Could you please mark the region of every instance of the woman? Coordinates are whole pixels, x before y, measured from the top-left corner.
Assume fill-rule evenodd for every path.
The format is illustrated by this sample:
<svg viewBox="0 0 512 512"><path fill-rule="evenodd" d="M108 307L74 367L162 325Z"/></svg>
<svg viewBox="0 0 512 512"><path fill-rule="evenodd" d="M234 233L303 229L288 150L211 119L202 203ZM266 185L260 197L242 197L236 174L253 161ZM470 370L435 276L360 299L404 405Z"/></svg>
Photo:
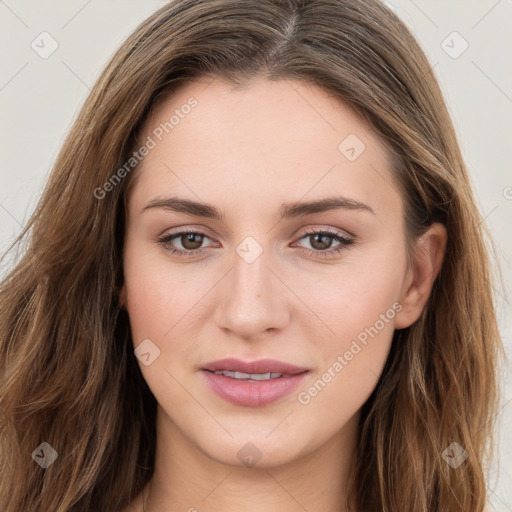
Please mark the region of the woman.
<svg viewBox="0 0 512 512"><path fill-rule="evenodd" d="M2 283L0 294L0 408L4 416L0 478L0 510L60 511L301 510L363 511L483 511L486 500L485 480L497 397L496 360L501 347L493 303L485 235L454 131L437 82L422 50L402 22L380 2L329 0L198 1L174 0L142 23L117 52L92 90L62 149L36 211L19 238L30 237L24 256Z"/></svg>

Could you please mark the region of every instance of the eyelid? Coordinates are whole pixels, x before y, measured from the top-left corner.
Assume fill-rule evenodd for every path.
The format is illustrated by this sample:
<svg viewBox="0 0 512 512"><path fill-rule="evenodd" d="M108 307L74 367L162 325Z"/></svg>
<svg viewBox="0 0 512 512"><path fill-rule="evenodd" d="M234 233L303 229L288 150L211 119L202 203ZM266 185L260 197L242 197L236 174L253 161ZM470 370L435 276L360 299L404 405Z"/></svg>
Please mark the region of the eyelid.
<svg viewBox="0 0 512 512"><path fill-rule="evenodd" d="M292 236L297 237L302 239L304 236L319 233L327 233L333 236L338 236L345 239L350 240L356 240L357 236L345 230L341 230L340 228L326 227L314 227L312 228L305 228L304 231L299 230Z"/></svg>
<svg viewBox="0 0 512 512"><path fill-rule="evenodd" d="M304 248L302 249L310 255L324 257L334 256L348 248L348 246L355 244L357 240L357 236L344 232L337 231L340 228L327 228L313 228L307 229L300 235L293 235L298 236L297 243L316 234L324 234L341 243L333 249L321 250L315 250ZM165 233L158 238L157 242L170 252L185 257L192 257L197 256L208 250L209 246L191 250L184 250L175 248L169 249L165 246L174 238L184 234L190 233L202 236L211 240L210 236L202 230L203 228L198 229L190 226L175 228L175 231Z"/></svg>
<svg viewBox="0 0 512 512"><path fill-rule="evenodd" d="M329 227L314 227L312 228L305 228L296 230L290 237L295 237L302 238L306 235L314 233L328 233L349 239L357 240L358 237L352 233L344 229ZM208 234L209 230L205 226L199 225L197 227L194 225L188 225L183 227L179 226L174 228L170 231L165 231L159 238L167 237L185 233L190 233L199 234L211 239L214 238Z"/></svg>

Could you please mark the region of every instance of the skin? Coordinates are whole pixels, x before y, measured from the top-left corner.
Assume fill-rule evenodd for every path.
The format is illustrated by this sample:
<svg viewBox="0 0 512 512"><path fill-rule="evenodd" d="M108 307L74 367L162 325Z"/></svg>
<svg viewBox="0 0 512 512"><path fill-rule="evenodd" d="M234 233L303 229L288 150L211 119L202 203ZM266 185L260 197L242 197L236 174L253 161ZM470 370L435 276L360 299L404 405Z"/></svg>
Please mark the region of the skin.
<svg viewBox="0 0 512 512"><path fill-rule="evenodd" d="M158 402L155 474L143 492L124 511L142 511L142 494L147 495L147 512L173 512L345 511L345 488L356 445L359 410L374 389L389 353L393 331L409 326L421 315L439 270L446 244L446 229L435 223L417 243L412 266L406 262L402 199L392 183L390 156L382 139L351 109L320 88L300 81L269 81L260 76L239 89L211 76L184 85L159 105L142 132L141 141L193 96L199 103L148 154L137 169L137 178L128 195L122 300L129 314L135 348L148 337L161 352L148 367L138 361L144 377ZM213 394L199 372L206 362L230 356L245 360L273 358L311 369L306 384L274 404L253 408L234 405ZM297 394L307 389L327 371L365 328L371 326L396 303L401 309L307 404L300 403ZM336 194L363 202L374 211L339 209L281 220L278 215L282 203L322 199ZM225 214L222 221L158 208L141 211L152 199L174 196L212 204ZM180 232L180 228L192 228L207 235L192 242L178 236L166 246L184 250L204 247L204 253L190 258L174 255L156 241L161 235ZM326 229L357 240L338 254L320 255L339 246L335 239L303 235L313 229ZM356 134L367 148L352 162L337 147L349 134ZM260 256L250 264L237 253L236 247L249 235L263 248ZM237 456L238 451L250 441L262 456L254 467L247 467Z"/></svg>

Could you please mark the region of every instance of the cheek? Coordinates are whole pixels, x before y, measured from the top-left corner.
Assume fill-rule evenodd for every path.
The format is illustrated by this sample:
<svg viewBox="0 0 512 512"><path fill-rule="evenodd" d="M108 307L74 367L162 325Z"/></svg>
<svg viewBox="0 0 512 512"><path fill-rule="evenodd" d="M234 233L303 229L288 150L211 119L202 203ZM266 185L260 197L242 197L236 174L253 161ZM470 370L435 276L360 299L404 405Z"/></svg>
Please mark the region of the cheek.
<svg viewBox="0 0 512 512"><path fill-rule="evenodd" d="M181 363L189 358L187 353L193 344L183 343L184 339L195 337L191 334L189 315L193 315L193 305L199 301L200 295L184 272L170 271L168 262L155 250L141 250L140 245L127 246L124 262L124 271L128 310L134 348L145 347L143 351L151 353L149 364L145 364L142 358L138 357L138 364L146 382L159 403L169 410L173 407L186 405L187 397L178 383L183 381L183 374L190 369Z"/></svg>
<svg viewBox="0 0 512 512"><path fill-rule="evenodd" d="M388 357L394 332L394 319L401 306L397 303L389 303L384 294L371 297L373 302L368 301L347 302L345 311L339 310L337 316L332 316L326 320L335 332L332 336L318 341L317 346L318 365L312 378L297 392L297 400L305 413L323 418L321 428L325 430L324 435L332 435L340 425L344 425L365 403L375 388Z"/></svg>
<svg viewBox="0 0 512 512"><path fill-rule="evenodd" d="M203 286L196 282L190 274L175 268L171 272L169 264L164 255L154 249L143 251L137 248L128 246L125 257L124 270L127 302L134 341L136 345L141 339L152 336L158 339L163 339L173 328L177 324L188 315L201 298Z"/></svg>
<svg viewBox="0 0 512 512"><path fill-rule="evenodd" d="M194 370L194 365L198 362L197 352L200 348L201 330L204 325L202 318L204 314L204 295L219 279L214 274L210 283L203 272L193 272L190 265L185 272L185 267L171 266L165 254L155 250L140 249L140 245L127 246L124 263L127 306L134 347L135 351L146 339L151 341L150 348L157 356L146 366L142 359L138 359L140 369L150 389L161 404L170 407L178 405L186 405L187 397L179 383L184 382Z"/></svg>
<svg viewBox="0 0 512 512"><path fill-rule="evenodd" d="M319 278L318 274L303 272L300 281L301 296L305 297L308 305L329 329L329 337L334 340L337 347L358 336L361 332L377 323L378 329L388 336L392 333L397 309L401 309L398 303L405 271L405 255L390 243L379 245L367 250L361 250L349 255L338 265L330 269Z"/></svg>
<svg viewBox="0 0 512 512"><path fill-rule="evenodd" d="M377 250L349 258L325 279L304 283L305 288L310 290L308 304L329 328L330 335L318 339L316 345L319 357L318 374L312 388L301 390L306 392L303 403L315 400L321 408L343 397L343 403L354 412L360 407L374 389L388 356L394 331L395 317L402 308L399 302L405 256L390 246L381 246ZM314 337L314 329L309 329L309 335Z"/></svg>

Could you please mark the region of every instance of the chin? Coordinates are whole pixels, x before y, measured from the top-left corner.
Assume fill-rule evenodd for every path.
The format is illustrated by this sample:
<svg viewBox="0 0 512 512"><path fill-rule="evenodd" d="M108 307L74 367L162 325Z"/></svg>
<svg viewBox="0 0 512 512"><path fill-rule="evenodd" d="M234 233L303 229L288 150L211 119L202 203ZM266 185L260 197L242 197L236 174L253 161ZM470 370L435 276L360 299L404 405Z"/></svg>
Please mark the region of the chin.
<svg viewBox="0 0 512 512"><path fill-rule="evenodd" d="M292 441L289 435L279 435L275 432L268 436L268 431L260 431L252 433L248 432L238 435L231 431L234 438L227 437L224 443L220 443L216 440L212 440L204 450L209 457L223 464L240 467L249 467L268 468L280 466L291 462L304 455L305 441Z"/></svg>

